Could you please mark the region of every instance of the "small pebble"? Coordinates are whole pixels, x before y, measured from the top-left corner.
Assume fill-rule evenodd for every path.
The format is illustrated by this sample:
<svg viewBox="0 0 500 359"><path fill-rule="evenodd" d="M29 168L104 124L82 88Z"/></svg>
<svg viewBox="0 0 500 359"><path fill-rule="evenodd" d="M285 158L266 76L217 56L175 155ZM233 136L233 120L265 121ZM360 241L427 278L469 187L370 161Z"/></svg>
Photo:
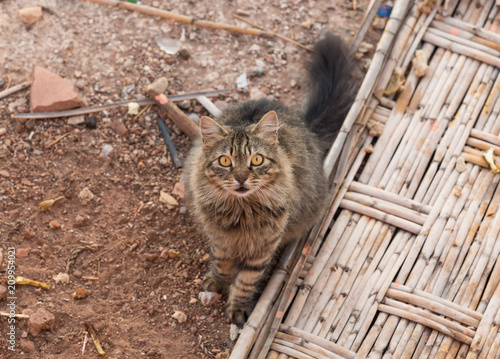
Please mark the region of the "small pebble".
<svg viewBox="0 0 500 359"><path fill-rule="evenodd" d="M18 248L16 251L16 257L19 258L23 258L28 257L30 249L28 248Z"/></svg>
<svg viewBox="0 0 500 359"><path fill-rule="evenodd" d="M82 215L77 215L75 221L75 225L79 227L83 227L85 223L85 217L81 216Z"/></svg>
<svg viewBox="0 0 500 359"><path fill-rule="evenodd" d="M36 349L34 343L31 341L23 339L21 339L20 342L20 346L23 351L27 353L33 352Z"/></svg>
<svg viewBox="0 0 500 359"><path fill-rule="evenodd" d="M0 136L2 136L6 134L6 129L4 128L0 128Z"/></svg>
<svg viewBox="0 0 500 359"><path fill-rule="evenodd" d="M61 226L61 224L56 220L52 220L51 222L50 220L49 226L50 228L56 230L54 229L59 229Z"/></svg>
<svg viewBox="0 0 500 359"><path fill-rule="evenodd" d="M150 262L155 263L158 258L158 254L152 253L147 253L144 255L146 259Z"/></svg>
<svg viewBox="0 0 500 359"><path fill-rule="evenodd" d="M172 317L178 321L179 323L183 323L187 321L187 317L186 314L181 311L175 311L173 315L172 313Z"/></svg>
<svg viewBox="0 0 500 359"><path fill-rule="evenodd" d="M80 287L72 294L73 299L83 299L89 296L91 292L88 290L84 289Z"/></svg>

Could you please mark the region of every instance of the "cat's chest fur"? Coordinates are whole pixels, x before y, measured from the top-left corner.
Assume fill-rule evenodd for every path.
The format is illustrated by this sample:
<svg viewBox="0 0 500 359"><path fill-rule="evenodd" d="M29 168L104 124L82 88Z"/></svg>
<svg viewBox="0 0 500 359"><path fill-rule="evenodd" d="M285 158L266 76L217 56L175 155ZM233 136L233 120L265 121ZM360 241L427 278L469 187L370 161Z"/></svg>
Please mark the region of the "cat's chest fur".
<svg viewBox="0 0 500 359"><path fill-rule="evenodd" d="M239 257L246 257L251 253L255 255L262 249L262 241L267 239L270 240L283 234L287 226L290 215L286 208L286 203L277 203L267 200L268 203L264 204L243 199L229 199L222 205L215 203L206 203L202 208L202 216L206 217L204 222L206 227L207 233L216 244L228 250L230 250Z"/></svg>

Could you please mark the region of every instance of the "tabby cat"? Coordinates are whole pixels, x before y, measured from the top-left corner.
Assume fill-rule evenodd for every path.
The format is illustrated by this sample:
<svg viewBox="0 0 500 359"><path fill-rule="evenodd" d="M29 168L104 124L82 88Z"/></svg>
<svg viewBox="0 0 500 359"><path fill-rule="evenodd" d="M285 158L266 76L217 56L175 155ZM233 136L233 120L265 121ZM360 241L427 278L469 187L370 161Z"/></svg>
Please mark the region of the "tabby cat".
<svg viewBox="0 0 500 359"><path fill-rule="evenodd" d="M203 281L204 290L222 293L227 292L227 314L232 322L241 326L245 323L254 306L258 290L284 245L305 235L317 220L324 204L327 188L322 166L322 161L325 151L332 143L352 102L355 86L352 76L352 66L339 39L330 35L316 44L308 67L311 83L305 114L266 100L252 101L229 108L216 120L204 116L200 120L200 138L194 143L186 167L187 176L186 191L191 213L198 222L207 238L212 257L211 266Z"/></svg>

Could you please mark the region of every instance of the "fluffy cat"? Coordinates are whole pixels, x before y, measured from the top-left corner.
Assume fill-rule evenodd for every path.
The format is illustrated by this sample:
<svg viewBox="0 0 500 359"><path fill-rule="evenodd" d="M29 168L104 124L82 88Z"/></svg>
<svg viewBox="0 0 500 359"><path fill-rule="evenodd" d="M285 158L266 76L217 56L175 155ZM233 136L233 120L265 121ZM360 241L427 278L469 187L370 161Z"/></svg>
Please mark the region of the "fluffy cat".
<svg viewBox="0 0 500 359"><path fill-rule="evenodd" d="M226 313L232 322L241 326L245 323L254 306L258 290L284 245L305 235L317 220L324 205L327 189L326 181L322 166L323 155L335 138L353 98L355 86L352 75L352 67L342 43L338 38L330 35L316 44L308 68L311 82L305 114L266 100L252 101L231 107L215 120L205 116L200 119L200 138L195 142L188 158L186 192L191 213L207 237L212 259L210 268L204 278L203 290L228 294Z"/></svg>

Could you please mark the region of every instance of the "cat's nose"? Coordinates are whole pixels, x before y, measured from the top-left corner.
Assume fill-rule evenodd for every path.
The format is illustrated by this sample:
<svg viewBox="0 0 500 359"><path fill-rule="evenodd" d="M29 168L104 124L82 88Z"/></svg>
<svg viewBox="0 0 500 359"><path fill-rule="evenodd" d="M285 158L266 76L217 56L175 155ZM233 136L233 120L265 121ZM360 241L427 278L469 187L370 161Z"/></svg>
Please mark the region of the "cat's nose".
<svg viewBox="0 0 500 359"><path fill-rule="evenodd" d="M242 184L247 180L247 176L245 175L237 175L235 178L237 182L240 182L238 183Z"/></svg>

